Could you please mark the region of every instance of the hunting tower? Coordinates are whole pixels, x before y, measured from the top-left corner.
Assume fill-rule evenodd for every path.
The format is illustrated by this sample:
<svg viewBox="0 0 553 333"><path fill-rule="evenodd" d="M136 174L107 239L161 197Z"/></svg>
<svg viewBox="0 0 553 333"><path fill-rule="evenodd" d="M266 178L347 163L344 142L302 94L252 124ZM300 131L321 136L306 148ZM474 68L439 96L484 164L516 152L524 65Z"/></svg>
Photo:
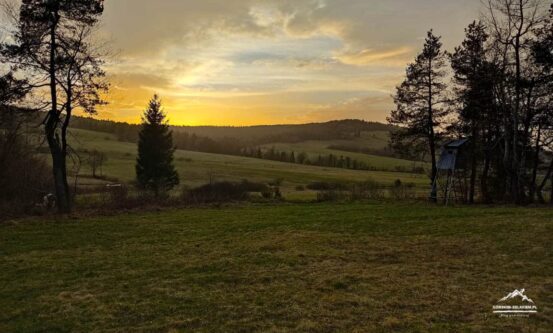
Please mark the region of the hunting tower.
<svg viewBox="0 0 553 333"><path fill-rule="evenodd" d="M466 201L467 177L467 172L470 159L470 142L467 138L448 142L443 146L440 158L437 164L437 173L432 185L431 197L435 202L442 201L447 205L451 200L458 201Z"/></svg>

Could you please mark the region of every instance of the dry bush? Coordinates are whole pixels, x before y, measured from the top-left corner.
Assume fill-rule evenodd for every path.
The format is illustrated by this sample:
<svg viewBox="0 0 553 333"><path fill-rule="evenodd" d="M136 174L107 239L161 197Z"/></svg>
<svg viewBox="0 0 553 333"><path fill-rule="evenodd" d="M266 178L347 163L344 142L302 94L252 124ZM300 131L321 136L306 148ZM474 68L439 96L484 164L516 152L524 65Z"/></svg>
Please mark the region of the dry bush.
<svg viewBox="0 0 553 333"><path fill-rule="evenodd" d="M14 140L10 140L5 133L0 133L0 201L1 211L8 215L15 214L32 213L36 205L42 203L43 197L48 194L53 192L53 178L51 169L43 158L36 156L34 151L19 138Z"/></svg>
<svg viewBox="0 0 553 333"><path fill-rule="evenodd" d="M274 197L277 193L264 184L256 183L244 180L240 183L232 182L217 182L201 186L190 190L186 189L183 193L183 200L187 203L192 204L213 203L217 203L248 200L250 192L258 192L263 194L264 197L266 193L272 192Z"/></svg>
<svg viewBox="0 0 553 333"><path fill-rule="evenodd" d="M365 181L356 183L351 186L351 200L362 200L366 199L373 200L379 200L384 198L385 194L382 185L375 181L371 180L367 180Z"/></svg>
<svg viewBox="0 0 553 333"><path fill-rule="evenodd" d="M399 179L395 181L394 185L390 190L390 194L393 199L398 200L407 200L414 199L415 197L414 185L412 184L403 184Z"/></svg>

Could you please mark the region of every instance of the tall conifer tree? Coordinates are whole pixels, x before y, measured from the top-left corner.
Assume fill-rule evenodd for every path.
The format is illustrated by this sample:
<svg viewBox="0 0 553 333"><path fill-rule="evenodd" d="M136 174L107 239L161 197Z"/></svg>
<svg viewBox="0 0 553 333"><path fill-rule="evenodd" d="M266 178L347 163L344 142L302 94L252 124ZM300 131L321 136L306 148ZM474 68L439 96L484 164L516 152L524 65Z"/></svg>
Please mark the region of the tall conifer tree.
<svg viewBox="0 0 553 333"><path fill-rule="evenodd" d="M446 105L447 101L446 90L447 86L443 81L446 75L446 54L442 49L441 37L435 36L432 30L428 32L423 50L417 57L414 63L408 66L404 82L398 87L394 99L397 109L393 110L388 120L390 124L401 127L400 129L392 134L392 145L401 145L408 141L416 146L422 143L426 145L430 154L432 165L431 179L434 180L437 172L436 151L442 125L442 121L447 114Z"/></svg>
<svg viewBox="0 0 553 333"><path fill-rule="evenodd" d="M136 166L137 183L141 188L152 191L158 196L170 190L179 184L179 176L173 165L173 155L175 149L173 145L172 134L166 121L166 116L161 107L161 101L156 94L149 103L149 105L142 118L143 122L142 128L139 134L138 151L138 156Z"/></svg>

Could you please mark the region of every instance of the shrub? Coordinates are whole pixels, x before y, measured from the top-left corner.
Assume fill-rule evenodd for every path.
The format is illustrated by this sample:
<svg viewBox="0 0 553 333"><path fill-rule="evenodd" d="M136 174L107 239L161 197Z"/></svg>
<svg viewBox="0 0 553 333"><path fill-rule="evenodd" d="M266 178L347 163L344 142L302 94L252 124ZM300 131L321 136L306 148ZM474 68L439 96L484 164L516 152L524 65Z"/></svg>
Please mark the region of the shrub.
<svg viewBox="0 0 553 333"><path fill-rule="evenodd" d="M414 190L414 185L412 184L403 184L399 179L395 181L393 186L390 191L391 197L397 200L413 199L415 195Z"/></svg>
<svg viewBox="0 0 553 333"><path fill-rule="evenodd" d="M314 182L307 185L307 188L311 190L322 191L328 191L335 190L333 191L340 190L347 190L347 185L340 183L319 182Z"/></svg>
<svg viewBox="0 0 553 333"><path fill-rule="evenodd" d="M272 190L269 188L266 190L261 192L262 197L266 199L271 199L273 198L273 194L274 194Z"/></svg>
<svg viewBox="0 0 553 333"><path fill-rule="evenodd" d="M280 191L280 188L279 187L275 187L274 190L274 198L278 200L282 199L282 195Z"/></svg>
<svg viewBox="0 0 553 333"><path fill-rule="evenodd" d="M245 180L239 183L231 182L217 182L201 186L200 187L185 191L184 196L184 201L191 203L217 203L248 200L250 192L261 192L264 197L267 192L272 192L267 185L263 184L255 183Z"/></svg>
<svg viewBox="0 0 553 333"><path fill-rule="evenodd" d="M351 192L351 200L361 200L365 199L376 200L384 198L384 192L380 184L372 180L367 180L367 181L356 183L352 185Z"/></svg>
<svg viewBox="0 0 553 333"><path fill-rule="evenodd" d="M332 202L347 199L347 197L344 192L335 190L326 190L322 191L317 192L317 201L320 202Z"/></svg>
<svg viewBox="0 0 553 333"><path fill-rule="evenodd" d="M305 191L305 187L301 185L297 186L295 188L296 191Z"/></svg>
<svg viewBox="0 0 553 333"><path fill-rule="evenodd" d="M116 185L108 185L107 188L109 194L109 198L112 203L124 202L128 200L129 192L128 187L122 184L118 184Z"/></svg>
<svg viewBox="0 0 553 333"><path fill-rule="evenodd" d="M284 181L284 179L280 178L278 178L268 183L270 187L271 186L275 186L277 187L282 186L282 185Z"/></svg>
<svg viewBox="0 0 553 333"><path fill-rule="evenodd" d="M43 204L43 196L54 192L52 172L50 167L44 158L35 156L36 151L26 143L23 137L18 133L9 133L0 129L0 210L3 214L0 218L19 215L32 212L36 207L34 206Z"/></svg>
<svg viewBox="0 0 553 333"><path fill-rule="evenodd" d="M243 181L237 185L244 191L247 192L259 192L261 193L268 190L270 188L265 184L252 182L247 180L241 180Z"/></svg>

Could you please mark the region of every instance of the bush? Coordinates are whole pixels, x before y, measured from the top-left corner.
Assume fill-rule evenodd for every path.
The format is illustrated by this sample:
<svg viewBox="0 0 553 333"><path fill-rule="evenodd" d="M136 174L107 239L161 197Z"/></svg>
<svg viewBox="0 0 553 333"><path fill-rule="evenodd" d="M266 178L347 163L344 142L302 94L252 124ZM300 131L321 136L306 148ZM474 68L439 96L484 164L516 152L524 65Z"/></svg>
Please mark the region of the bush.
<svg viewBox="0 0 553 333"><path fill-rule="evenodd" d="M279 187L275 187L274 190L274 198L278 200L282 199L282 195L280 191L280 188Z"/></svg>
<svg viewBox="0 0 553 333"><path fill-rule="evenodd" d="M264 197L267 192L274 193L267 185L244 180L240 183L230 182L217 182L201 186L190 190L186 190L183 194L183 198L186 202L193 203L217 203L237 201L243 201L248 199L251 192L260 192Z"/></svg>
<svg viewBox="0 0 553 333"><path fill-rule="evenodd" d="M44 196L54 192L52 170L44 158L35 156L36 151L26 143L24 137L19 133L10 133L0 128L0 211L2 211L0 218L10 215L14 216L32 212L43 203Z"/></svg>
<svg viewBox="0 0 553 333"><path fill-rule="evenodd" d="M273 198L273 194L274 194L272 190L269 188L266 190L261 192L262 197L266 199L271 199Z"/></svg>
<svg viewBox="0 0 553 333"><path fill-rule="evenodd" d="M305 191L305 187L301 185L297 186L295 188L296 191Z"/></svg>
<svg viewBox="0 0 553 333"><path fill-rule="evenodd" d="M110 201L114 203L127 201L129 196L129 192L128 187L122 184L118 184L116 185L108 185L107 187Z"/></svg>
<svg viewBox="0 0 553 333"><path fill-rule="evenodd" d="M272 180L274 181L269 182L269 186L272 186L277 187L282 186L282 185L284 181L285 180L281 178L277 178L277 179Z"/></svg>
<svg viewBox="0 0 553 333"><path fill-rule="evenodd" d="M352 186L351 193L351 200L361 200L365 199L376 200L382 199L384 196L384 192L380 184L372 180L368 180L366 181L357 183Z"/></svg>
<svg viewBox="0 0 553 333"><path fill-rule="evenodd" d="M393 199L400 200L413 199L415 195L414 190L414 185L412 184L403 184L399 179L395 181L393 186L390 191L391 196Z"/></svg>
<svg viewBox="0 0 553 333"><path fill-rule="evenodd" d="M314 182L307 185L307 188L311 190L322 191L330 191L347 190L347 185L340 183L319 182Z"/></svg>
<svg viewBox="0 0 553 333"><path fill-rule="evenodd" d="M343 200L348 198L345 194L346 192L339 191L335 190L325 190L323 191L319 191L317 194L317 201L320 202L333 202Z"/></svg>
<svg viewBox="0 0 553 333"><path fill-rule="evenodd" d="M247 180L242 180L242 182L238 184L241 190L242 190L246 192L257 192L261 193L268 190L270 188L265 184L252 182Z"/></svg>
<svg viewBox="0 0 553 333"><path fill-rule="evenodd" d="M247 199L247 192L236 183L226 182L215 182L215 183L204 185L185 192L185 201L193 203L207 203L220 202L239 201Z"/></svg>

